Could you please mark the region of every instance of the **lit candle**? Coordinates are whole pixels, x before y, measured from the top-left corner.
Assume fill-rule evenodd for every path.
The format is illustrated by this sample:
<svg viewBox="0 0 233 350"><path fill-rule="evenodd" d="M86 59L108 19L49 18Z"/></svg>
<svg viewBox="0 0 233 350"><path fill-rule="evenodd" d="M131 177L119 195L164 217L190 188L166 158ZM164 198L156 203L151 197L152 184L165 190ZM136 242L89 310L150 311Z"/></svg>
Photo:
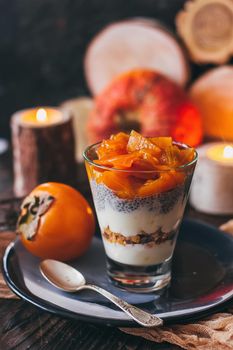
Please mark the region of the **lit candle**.
<svg viewBox="0 0 233 350"><path fill-rule="evenodd" d="M207 157L215 161L220 162L224 164L232 164L233 167L233 144L223 144L219 143L214 145L208 149L207 150Z"/></svg>
<svg viewBox="0 0 233 350"><path fill-rule="evenodd" d="M31 127L42 127L56 124L62 122L63 118L63 114L58 109L47 107L36 108L28 109L19 112L19 118L20 118L19 122L24 125L27 125Z"/></svg>
<svg viewBox="0 0 233 350"><path fill-rule="evenodd" d="M11 123L13 150L14 182L14 191L16 196L25 196L39 183L51 181L63 182L71 184L75 184L75 173L76 169L74 139L72 121L71 117L63 113L59 109L48 107L38 107L19 111L14 114L11 119Z"/></svg>
<svg viewBox="0 0 233 350"><path fill-rule="evenodd" d="M211 143L205 144L197 149L199 157L192 184L190 196L190 203L198 210L210 214L233 214L233 180L232 182L233 174L233 144L229 143L220 142L216 143Z"/></svg>

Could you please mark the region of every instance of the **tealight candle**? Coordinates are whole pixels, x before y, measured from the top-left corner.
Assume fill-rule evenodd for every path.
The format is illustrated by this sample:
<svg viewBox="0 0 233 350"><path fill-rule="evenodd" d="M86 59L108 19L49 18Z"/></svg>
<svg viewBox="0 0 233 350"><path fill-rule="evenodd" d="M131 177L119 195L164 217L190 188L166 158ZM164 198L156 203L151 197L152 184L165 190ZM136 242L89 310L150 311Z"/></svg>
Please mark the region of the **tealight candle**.
<svg viewBox="0 0 233 350"><path fill-rule="evenodd" d="M19 111L14 114L11 119L11 123L13 147L14 183L14 191L17 196L25 196L38 184L42 182L53 181L72 183L75 179L75 173L76 167L75 163L74 140L72 122L71 117L62 113L59 109L48 107L38 107Z"/></svg>
<svg viewBox="0 0 233 350"><path fill-rule="evenodd" d="M44 127L62 122L63 118L63 116L61 112L57 109L53 108L44 107L42 108L36 108L25 110L20 113L20 118L21 124L27 125L33 127Z"/></svg>
<svg viewBox="0 0 233 350"><path fill-rule="evenodd" d="M192 184L190 196L190 202L194 208L200 211L211 214L232 214L233 212L233 144L229 143L220 142L216 143L209 143L202 146L197 149L199 155L199 159Z"/></svg>
<svg viewBox="0 0 233 350"><path fill-rule="evenodd" d="M232 164L233 166L233 145L225 144L215 144L207 150L207 157L215 161L220 162L226 164Z"/></svg>

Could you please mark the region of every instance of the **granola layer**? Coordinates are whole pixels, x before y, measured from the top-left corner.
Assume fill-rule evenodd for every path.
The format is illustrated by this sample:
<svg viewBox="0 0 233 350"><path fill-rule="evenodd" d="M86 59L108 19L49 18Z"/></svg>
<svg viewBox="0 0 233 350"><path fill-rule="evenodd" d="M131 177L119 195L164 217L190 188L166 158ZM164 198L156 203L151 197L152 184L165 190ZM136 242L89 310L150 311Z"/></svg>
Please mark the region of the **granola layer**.
<svg viewBox="0 0 233 350"><path fill-rule="evenodd" d="M163 232L160 227L160 229L153 233L149 234L142 231L140 234L133 235L127 237L119 233L113 232L110 230L109 226L104 229L103 234L104 238L111 243L116 243L121 245L134 244L145 244L154 243L159 245L160 244L166 241L170 240L172 244L175 237L177 231Z"/></svg>

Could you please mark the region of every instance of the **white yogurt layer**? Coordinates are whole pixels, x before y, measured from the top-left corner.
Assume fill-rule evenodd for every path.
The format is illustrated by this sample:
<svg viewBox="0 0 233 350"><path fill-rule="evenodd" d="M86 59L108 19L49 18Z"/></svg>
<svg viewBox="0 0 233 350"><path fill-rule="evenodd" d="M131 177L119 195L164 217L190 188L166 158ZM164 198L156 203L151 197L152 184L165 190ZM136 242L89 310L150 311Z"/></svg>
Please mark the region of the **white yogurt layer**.
<svg viewBox="0 0 233 350"><path fill-rule="evenodd" d="M106 205L103 210L97 210L97 214L100 227L102 232L108 227L111 231L115 233L119 233L127 237L138 234L142 233L142 232L150 234L155 232L160 229L165 233L175 230L178 226L183 215L185 204L182 200L182 196L181 195L177 202L174 206L168 213L159 214L152 211L148 211L147 207L141 207L131 212L127 213L114 210L112 208L110 205Z"/></svg>
<svg viewBox="0 0 233 350"><path fill-rule="evenodd" d="M113 260L120 263L136 266L141 266L156 265L161 263L168 259L172 256L175 245L175 242L172 243L171 240L164 242L160 244L131 244L123 245L115 243L111 243L103 237L103 240L107 256Z"/></svg>

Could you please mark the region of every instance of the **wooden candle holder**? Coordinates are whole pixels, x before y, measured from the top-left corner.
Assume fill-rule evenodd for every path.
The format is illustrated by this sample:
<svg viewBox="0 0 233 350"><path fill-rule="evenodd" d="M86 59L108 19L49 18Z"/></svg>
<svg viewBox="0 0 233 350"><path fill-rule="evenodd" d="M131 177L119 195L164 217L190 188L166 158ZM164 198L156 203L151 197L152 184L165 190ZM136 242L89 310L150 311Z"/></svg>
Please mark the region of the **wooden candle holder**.
<svg viewBox="0 0 233 350"><path fill-rule="evenodd" d="M19 197L27 195L34 187L40 183L51 181L61 182L73 185L76 180L75 148L72 121L68 115L63 115L60 121L50 125L37 126L23 123L21 116L27 111L22 111L14 114L11 120L13 151L14 187L15 195Z"/></svg>

